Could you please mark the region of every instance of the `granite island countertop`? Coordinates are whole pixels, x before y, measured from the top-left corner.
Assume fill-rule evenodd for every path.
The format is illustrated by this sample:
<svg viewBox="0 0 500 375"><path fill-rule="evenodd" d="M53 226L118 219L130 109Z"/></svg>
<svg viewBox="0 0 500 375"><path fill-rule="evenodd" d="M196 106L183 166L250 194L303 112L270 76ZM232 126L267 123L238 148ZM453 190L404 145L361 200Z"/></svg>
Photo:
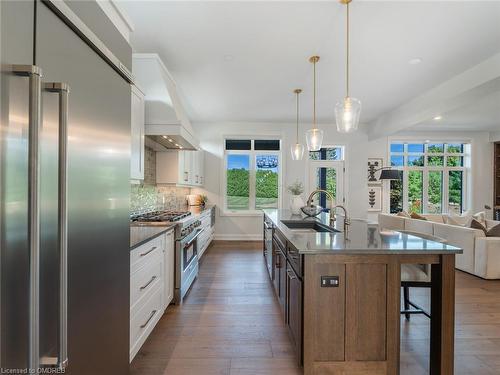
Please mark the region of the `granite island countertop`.
<svg viewBox="0 0 500 375"><path fill-rule="evenodd" d="M460 248L395 231L387 231L379 232L378 224L359 219L351 219L351 223L348 236L343 233L343 216L338 215L334 227L338 232L317 232L294 230L287 227L281 220L312 221L317 221L325 225L329 225L329 213L323 213L314 218L303 215L293 215L290 210L270 209L263 209L264 213L283 234L292 245L302 254L364 254L368 255L409 254L459 254L463 252Z"/></svg>

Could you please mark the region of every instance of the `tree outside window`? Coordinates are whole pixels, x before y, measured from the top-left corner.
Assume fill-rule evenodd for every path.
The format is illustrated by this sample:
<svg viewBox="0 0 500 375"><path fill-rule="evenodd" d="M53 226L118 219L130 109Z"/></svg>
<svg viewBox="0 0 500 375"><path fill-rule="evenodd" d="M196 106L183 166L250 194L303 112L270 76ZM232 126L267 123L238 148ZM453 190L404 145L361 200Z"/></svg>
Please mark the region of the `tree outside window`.
<svg viewBox="0 0 500 375"><path fill-rule="evenodd" d="M464 143L435 142L431 143L420 142L393 142L390 146L390 154L391 166L402 171L403 180L390 182L390 213L396 213L405 209L410 212L439 214L445 212L462 213L464 209L465 185L466 168L464 166L464 160L468 155L467 150L471 145Z"/></svg>

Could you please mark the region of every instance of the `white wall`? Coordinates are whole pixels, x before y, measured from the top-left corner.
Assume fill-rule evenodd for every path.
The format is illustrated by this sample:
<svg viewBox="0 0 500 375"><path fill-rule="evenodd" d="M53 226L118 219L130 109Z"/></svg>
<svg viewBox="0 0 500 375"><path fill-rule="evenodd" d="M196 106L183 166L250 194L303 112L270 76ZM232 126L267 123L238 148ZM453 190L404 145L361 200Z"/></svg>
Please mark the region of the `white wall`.
<svg viewBox="0 0 500 375"><path fill-rule="evenodd" d="M307 187L304 199L309 192L308 181L307 158L301 161L292 161L289 148L295 141L295 124L243 123L213 123L205 124L194 124L194 130L200 140L200 145L205 151L205 172L206 180L205 187L201 192L208 195L209 201L221 207L223 202L220 192L222 182L223 136L262 136L266 135L280 136L282 140L284 161L283 168L283 186L282 207L288 209L290 197L285 187L298 179ZM367 213L367 171L366 164L369 157L383 158L386 165L388 161L388 144L391 137L386 137L370 141L365 133L360 131L349 135L337 133L334 125L321 125L325 133L323 145L344 145L346 150L345 160L346 174L345 189L346 205L352 218L366 218L376 221L377 213ZM480 211L485 204L492 204L492 145L489 140L489 133L449 133L439 133L401 133L392 138L418 138L424 140L466 140L472 142L472 169L473 191L471 202L474 211ZM217 209L216 239L260 239L262 235L262 216L221 216L221 212ZM384 196L383 201L384 211L388 210L389 198L387 181L384 187ZM307 128L304 124L299 131L300 141L305 144L304 132Z"/></svg>
<svg viewBox="0 0 500 375"><path fill-rule="evenodd" d="M497 132L491 132L490 135L490 141L493 142L500 142L500 131L495 131ZM499 126L500 128L500 125Z"/></svg>

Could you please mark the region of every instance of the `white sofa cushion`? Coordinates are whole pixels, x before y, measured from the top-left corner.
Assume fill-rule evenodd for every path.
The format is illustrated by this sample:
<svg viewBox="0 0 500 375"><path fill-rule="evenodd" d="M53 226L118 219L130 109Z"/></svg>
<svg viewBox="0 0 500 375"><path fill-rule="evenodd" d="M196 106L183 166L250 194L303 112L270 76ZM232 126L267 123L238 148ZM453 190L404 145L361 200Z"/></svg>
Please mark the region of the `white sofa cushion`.
<svg viewBox="0 0 500 375"><path fill-rule="evenodd" d="M477 237L486 237L482 230L444 224L435 223L433 224L434 230L434 236L445 238L449 244L463 249L463 254L457 254L456 259L456 268L470 273L474 273L474 253L475 241Z"/></svg>
<svg viewBox="0 0 500 375"><path fill-rule="evenodd" d="M426 215L422 215L429 221L430 221L438 223L444 223L444 218L442 214L424 214Z"/></svg>
<svg viewBox="0 0 500 375"><path fill-rule="evenodd" d="M434 223L430 221L425 220L413 219L405 219L405 230L413 232L421 233L430 235L434 235L433 226ZM443 236L439 236L437 237L441 237Z"/></svg>
<svg viewBox="0 0 500 375"><path fill-rule="evenodd" d="M500 279L500 237L484 237L482 238L476 238L475 247L475 266L474 273L477 275L486 279Z"/></svg>
<svg viewBox="0 0 500 375"><path fill-rule="evenodd" d="M405 218L400 216L385 214L379 214L378 217L378 222L380 231L387 230L387 229L399 231L397 230L405 230Z"/></svg>

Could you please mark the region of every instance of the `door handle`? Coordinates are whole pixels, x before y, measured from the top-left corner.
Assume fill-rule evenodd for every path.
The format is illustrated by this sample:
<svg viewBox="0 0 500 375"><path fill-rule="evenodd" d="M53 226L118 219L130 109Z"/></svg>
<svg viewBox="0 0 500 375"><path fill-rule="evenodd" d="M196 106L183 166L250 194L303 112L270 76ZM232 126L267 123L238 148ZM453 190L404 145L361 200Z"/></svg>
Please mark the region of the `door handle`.
<svg viewBox="0 0 500 375"><path fill-rule="evenodd" d="M28 219L29 257L29 330L29 350L28 363L29 369L37 371L40 365L39 352L39 284L40 266L39 262L40 258L40 220L39 197L40 186L39 177L40 172L39 153L39 137L41 117L41 84L42 70L38 66L32 65L11 65L11 72L17 76L27 77L29 80L29 105L28 114L29 118L28 137Z"/></svg>
<svg viewBox="0 0 500 375"><path fill-rule="evenodd" d="M59 230L58 237L58 242L60 262L59 272L60 276L59 295L60 300L59 307L59 351L57 361L57 367L64 370L68 364L67 335L68 315L68 227L67 202L67 165L68 119L68 101L70 89L66 83L54 82L43 84L44 90L50 92L59 94L59 121L58 164L58 226Z"/></svg>

